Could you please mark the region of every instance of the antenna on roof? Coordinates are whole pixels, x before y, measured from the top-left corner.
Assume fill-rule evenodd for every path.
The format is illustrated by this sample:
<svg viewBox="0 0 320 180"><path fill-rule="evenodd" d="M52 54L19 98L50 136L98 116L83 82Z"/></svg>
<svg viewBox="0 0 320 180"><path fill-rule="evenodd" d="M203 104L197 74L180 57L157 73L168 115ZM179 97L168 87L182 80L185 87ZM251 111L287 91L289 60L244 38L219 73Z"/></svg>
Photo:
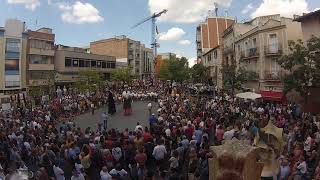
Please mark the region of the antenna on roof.
<svg viewBox="0 0 320 180"><path fill-rule="evenodd" d="M215 10L215 15L218 16L218 3L216 2L214 2Z"/></svg>

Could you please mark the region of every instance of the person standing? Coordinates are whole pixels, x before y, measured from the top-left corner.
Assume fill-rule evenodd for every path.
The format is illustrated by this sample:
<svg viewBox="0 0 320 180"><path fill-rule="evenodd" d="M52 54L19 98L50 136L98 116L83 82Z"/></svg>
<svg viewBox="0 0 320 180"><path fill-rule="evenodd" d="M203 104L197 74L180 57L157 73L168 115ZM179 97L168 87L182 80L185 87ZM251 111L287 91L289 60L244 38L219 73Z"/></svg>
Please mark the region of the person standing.
<svg viewBox="0 0 320 180"><path fill-rule="evenodd" d="M107 130L107 126L108 116L107 112L103 112L101 116L102 117L103 125L104 130Z"/></svg>
<svg viewBox="0 0 320 180"><path fill-rule="evenodd" d="M116 109L114 97L112 92L109 90L108 95L108 113L112 115L115 113L116 113Z"/></svg>
<svg viewBox="0 0 320 180"><path fill-rule="evenodd" d="M93 116L94 114L95 107L93 102L91 102L91 110Z"/></svg>
<svg viewBox="0 0 320 180"><path fill-rule="evenodd" d="M152 112L152 103L150 101L147 106L149 114L149 118L151 116Z"/></svg>

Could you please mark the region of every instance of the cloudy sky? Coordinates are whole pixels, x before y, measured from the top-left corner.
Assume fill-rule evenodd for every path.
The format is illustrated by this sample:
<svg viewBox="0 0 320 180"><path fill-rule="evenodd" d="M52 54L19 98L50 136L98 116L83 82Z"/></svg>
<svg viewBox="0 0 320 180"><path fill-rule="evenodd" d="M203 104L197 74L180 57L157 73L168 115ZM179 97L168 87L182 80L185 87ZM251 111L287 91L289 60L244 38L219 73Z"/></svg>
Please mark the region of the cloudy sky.
<svg viewBox="0 0 320 180"><path fill-rule="evenodd" d="M19 19L27 23L28 28L35 29L43 27L51 27L56 35L56 43L72 46L88 46L90 41L113 37L116 35L126 35L136 40L139 40L149 46L151 38L151 22L147 22L134 29L130 28L135 24L149 16L154 12L158 12L164 9L168 9L168 13L158 19L158 24L160 47L159 52L173 52L191 59L195 58L196 54L195 39L195 29L198 23L204 20L209 11L214 9L214 2L218 3L219 11L219 15L224 15L226 10L231 17L237 18L238 22L245 21L258 16L272 14L280 14L287 17L291 17L295 14L301 14L304 12L311 12L320 7L320 0L0 0L0 26L4 26L5 19L10 18L14 18Z"/></svg>

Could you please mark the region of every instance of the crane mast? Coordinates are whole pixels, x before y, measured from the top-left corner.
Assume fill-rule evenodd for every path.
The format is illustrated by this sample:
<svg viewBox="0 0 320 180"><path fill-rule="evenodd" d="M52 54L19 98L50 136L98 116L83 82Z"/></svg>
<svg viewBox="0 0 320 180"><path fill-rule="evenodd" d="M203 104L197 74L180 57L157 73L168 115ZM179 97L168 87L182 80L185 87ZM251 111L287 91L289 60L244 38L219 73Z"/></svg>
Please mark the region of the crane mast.
<svg viewBox="0 0 320 180"><path fill-rule="evenodd" d="M160 16L168 11L168 10L165 9L158 13L154 13L152 16L148 17L142 21L133 26L132 29L150 20L151 20L151 47L153 51L153 58L154 66L156 65L157 49L159 46L158 42L157 44L156 29L156 18L160 17Z"/></svg>

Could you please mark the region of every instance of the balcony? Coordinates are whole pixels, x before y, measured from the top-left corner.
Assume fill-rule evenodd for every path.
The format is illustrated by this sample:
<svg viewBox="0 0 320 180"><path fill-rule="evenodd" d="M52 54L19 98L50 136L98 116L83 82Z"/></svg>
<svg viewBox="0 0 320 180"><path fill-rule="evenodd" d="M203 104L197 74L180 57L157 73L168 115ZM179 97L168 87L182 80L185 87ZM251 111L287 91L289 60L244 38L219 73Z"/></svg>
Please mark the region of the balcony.
<svg viewBox="0 0 320 180"><path fill-rule="evenodd" d="M29 70L38 70L53 71L54 69L54 64L29 64Z"/></svg>
<svg viewBox="0 0 320 180"><path fill-rule="evenodd" d="M240 52L240 58L243 60L245 60L253 58L258 58L259 56L259 48L257 47L253 48L250 48Z"/></svg>
<svg viewBox="0 0 320 180"><path fill-rule="evenodd" d="M265 71L264 78L266 80L271 80L280 81L285 75L284 71L280 70L276 71L277 70L273 71Z"/></svg>
<svg viewBox="0 0 320 180"><path fill-rule="evenodd" d="M48 56L54 56L55 52L54 49L44 49L34 48L30 48L29 54L43 55Z"/></svg>
<svg viewBox="0 0 320 180"><path fill-rule="evenodd" d="M282 44L271 44L273 45L269 45L265 46L265 55L268 56L277 56L282 55L283 51L282 46Z"/></svg>
<svg viewBox="0 0 320 180"><path fill-rule="evenodd" d="M225 48L224 49L224 55L230 54L234 52L233 48L231 47L227 47Z"/></svg>

